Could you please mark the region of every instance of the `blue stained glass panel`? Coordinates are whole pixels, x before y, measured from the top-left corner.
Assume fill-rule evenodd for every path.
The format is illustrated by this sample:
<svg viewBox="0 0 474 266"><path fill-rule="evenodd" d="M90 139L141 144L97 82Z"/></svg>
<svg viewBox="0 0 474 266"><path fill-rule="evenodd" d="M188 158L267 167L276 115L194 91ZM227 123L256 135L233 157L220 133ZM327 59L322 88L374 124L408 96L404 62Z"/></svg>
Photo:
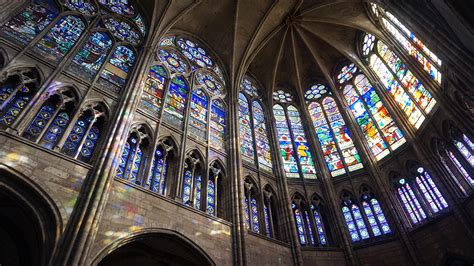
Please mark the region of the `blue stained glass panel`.
<svg viewBox="0 0 474 266"><path fill-rule="evenodd" d="M82 47L72 60L71 68L74 70L80 70L74 72L80 74L89 80L92 80L104 62L106 58L108 53L112 46L112 41L108 34L101 32L95 32L90 35L88 40Z"/></svg>
<svg viewBox="0 0 474 266"><path fill-rule="evenodd" d="M389 225L382 210L378 201L374 198L373 197L370 201L370 205L371 204L374 211L375 215L381 226L384 234L388 234L391 233L391 230Z"/></svg>
<svg viewBox="0 0 474 266"><path fill-rule="evenodd" d="M317 232L318 230L319 243L324 246L327 244L327 240L325 234L324 228L320 214L316 209L315 211L314 209L313 214L316 224Z"/></svg>
<svg viewBox="0 0 474 266"><path fill-rule="evenodd" d="M134 65L135 59L135 53L129 48L125 46L119 46L115 48L115 49L113 54L110 59L108 63L106 63L105 67L101 74L101 77L111 83L119 87L121 87L125 85L126 80L128 73Z"/></svg>
<svg viewBox="0 0 474 266"><path fill-rule="evenodd" d="M42 31L46 28L49 23L57 16L57 11L56 11L34 3L27 7L20 13L14 17L5 24L0 31L1 35L11 40L20 45L25 46L35 37Z"/></svg>
<svg viewBox="0 0 474 266"><path fill-rule="evenodd" d="M342 209L343 215L346 222L346 225L347 227L353 243L354 242L360 241L360 239L361 239L357 228L353 218L352 217L351 211L348 206L343 206Z"/></svg>
<svg viewBox="0 0 474 266"><path fill-rule="evenodd" d="M160 49L157 54L157 55L159 59L171 72L175 72L179 73L184 74L189 70L189 67L187 63L174 51L170 50L166 50Z"/></svg>
<svg viewBox="0 0 474 266"><path fill-rule="evenodd" d="M127 179L127 178L125 175L125 170L128 160L130 153L130 140L125 143L123 151L121 156L116 175L116 177Z"/></svg>
<svg viewBox="0 0 474 266"><path fill-rule="evenodd" d="M48 60L55 63L59 62L74 45L81 35L85 28L85 24L80 18L73 16L68 15L61 18L35 46L35 50L38 52Z"/></svg>
<svg viewBox="0 0 474 266"><path fill-rule="evenodd" d="M183 193L183 203L189 205L191 193L191 188L193 180L192 181L193 177L191 170L186 170L184 174L184 178Z"/></svg>
<svg viewBox="0 0 474 266"><path fill-rule="evenodd" d="M264 204L264 213L265 225L267 237L272 237L271 224L270 225L269 209L267 204Z"/></svg>
<svg viewBox="0 0 474 266"><path fill-rule="evenodd" d="M183 54L191 61L195 62L198 66L207 68L212 69L213 65L213 61L211 59L207 54L205 50L200 47L195 43L187 39L182 38L178 38L177 40L177 44Z"/></svg>
<svg viewBox="0 0 474 266"><path fill-rule="evenodd" d="M382 235L380 228L377 223L376 218L373 212L372 211L369 203L365 201L363 201L362 204L364 211L366 215L373 234L375 235L373 236L378 236Z"/></svg>
<svg viewBox="0 0 474 266"><path fill-rule="evenodd" d="M88 16L92 16L96 14L97 10L97 8L89 1L91 0L66 0L68 1L64 1L63 5L72 10L77 11L84 15Z"/></svg>
<svg viewBox="0 0 474 266"><path fill-rule="evenodd" d="M245 197L244 204L245 214L246 224L246 228L249 229L250 229L250 221L249 206L249 202L247 194Z"/></svg>
<svg viewBox="0 0 474 266"><path fill-rule="evenodd" d="M135 10L131 4L128 0L98 0L98 1L101 5L105 6L113 12L119 15L133 16L135 14Z"/></svg>
<svg viewBox="0 0 474 266"><path fill-rule="evenodd" d="M311 226L310 219L307 212L305 210L304 214L306 221L307 228L309 236L309 241L310 243L308 244L313 245L315 244L312 230Z"/></svg>
<svg viewBox="0 0 474 266"><path fill-rule="evenodd" d="M89 125L91 121L91 117L88 115L82 115L77 121L70 133L63 147L62 152L70 156L75 156L75 154L79 146L82 139L87 132Z"/></svg>
<svg viewBox="0 0 474 266"><path fill-rule="evenodd" d="M294 213L297 230L301 246L302 245L306 245L306 239L304 227L303 219L299 209L295 209L294 207Z"/></svg>
<svg viewBox="0 0 474 266"><path fill-rule="evenodd" d="M11 125L27 105L31 98L29 95L22 94L15 97L14 98L11 105L9 106L8 107L7 111L2 115L0 119L0 123L4 125Z"/></svg>
<svg viewBox="0 0 474 266"><path fill-rule="evenodd" d="M194 206L196 209L200 209L201 203L201 199L202 179L200 175L196 177L195 184L195 201Z"/></svg>
<svg viewBox="0 0 474 266"><path fill-rule="evenodd" d="M42 142L43 147L50 149L51 149L56 145L63 133L68 124L70 119L69 114L64 111L62 111L57 114L52 123L49 127L46 133L43 137Z"/></svg>
<svg viewBox="0 0 474 266"><path fill-rule="evenodd" d="M253 138L251 130L250 111L248 101L246 97L243 93L239 93L239 122L240 130L239 136L241 145L240 146L240 150L242 155L242 159L250 163L254 163L255 154L254 147Z"/></svg>
<svg viewBox="0 0 474 266"><path fill-rule="evenodd" d="M215 215L215 185L213 180L209 180L208 182L207 199L207 213L211 215Z"/></svg>
<svg viewBox="0 0 474 266"><path fill-rule="evenodd" d="M15 89L12 84L5 84L0 87L0 105L1 107L4 103L6 101L9 99L15 90Z"/></svg>
<svg viewBox="0 0 474 266"><path fill-rule="evenodd" d="M257 233L261 232L260 231L259 226L258 207L256 199L252 197L251 201L252 219L252 230Z"/></svg>
<svg viewBox="0 0 474 266"><path fill-rule="evenodd" d="M83 161L88 162L91 158L93 154L94 150L95 147L100 136L100 131L98 127L96 126L92 126L89 131L87 135L86 139L82 147L79 155L79 159Z"/></svg>
<svg viewBox="0 0 474 266"><path fill-rule="evenodd" d="M141 40L141 38L140 34L132 25L127 22L123 20L119 20L112 18L108 18L104 19L104 24L107 29L117 38L122 41L126 41L130 43L135 46L140 44Z"/></svg>
<svg viewBox="0 0 474 266"><path fill-rule="evenodd" d="M137 182L137 180L139 173L140 168L142 160L143 152L141 148L141 147L138 146L136 152L136 154L131 166L131 175L129 180L133 183Z"/></svg>
<svg viewBox="0 0 474 266"><path fill-rule="evenodd" d="M26 130L23 136L28 139L35 141L43 131L49 121L53 116L56 109L51 103L45 103L47 104L43 105L36 115L35 117Z"/></svg>

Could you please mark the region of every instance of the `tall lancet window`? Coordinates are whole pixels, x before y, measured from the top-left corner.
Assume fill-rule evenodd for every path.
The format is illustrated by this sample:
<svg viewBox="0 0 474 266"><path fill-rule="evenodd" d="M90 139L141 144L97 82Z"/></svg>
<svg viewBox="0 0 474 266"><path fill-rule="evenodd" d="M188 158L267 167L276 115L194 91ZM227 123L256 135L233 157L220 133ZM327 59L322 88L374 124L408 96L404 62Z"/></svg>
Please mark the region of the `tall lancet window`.
<svg viewBox="0 0 474 266"><path fill-rule="evenodd" d="M353 115L359 127L364 135L368 145L376 159L379 160L383 158L406 142L403 134L395 123L375 89L364 74L352 63L341 68L336 80L343 91L343 95L349 108Z"/></svg>
<svg viewBox="0 0 474 266"><path fill-rule="evenodd" d="M201 143L205 143L218 153L225 153L227 124L226 112L227 108L225 99L226 95L225 83L222 72L210 55L199 43L184 36L176 36L172 35L162 38L159 44L153 61L145 79L140 107L147 115L159 120L181 131L186 131L188 136Z"/></svg>
<svg viewBox="0 0 474 266"><path fill-rule="evenodd" d="M305 96L308 106L308 110L311 117L316 134L323 151L326 164L332 176L336 176L344 174L348 172L363 168L359 154L353 143L351 135L345 123L337 105L329 89L324 84L317 84L312 86L306 91Z"/></svg>
<svg viewBox="0 0 474 266"><path fill-rule="evenodd" d="M418 78L412 72L399 57L396 53L383 42L376 39L372 34L364 34L363 39L363 43L362 56L367 60L370 67L378 76L382 84L408 118L409 123L418 129L436 104L436 101Z"/></svg>
<svg viewBox="0 0 474 266"><path fill-rule="evenodd" d="M203 176L204 172L203 165L203 160L199 157L197 152L191 152L187 157L185 161L185 168L183 177L182 196L183 203L189 206L191 206L197 209L201 209L201 194L203 186Z"/></svg>
<svg viewBox="0 0 474 266"><path fill-rule="evenodd" d="M417 38L413 32L408 29L405 25L390 12L386 11L374 3L371 3L371 9L374 15L381 21L383 26L388 32L401 46L405 51L408 54L416 60L431 77L434 80L439 84L441 84L442 78L441 68L442 62L435 53L432 52L421 40Z"/></svg>
<svg viewBox="0 0 474 266"><path fill-rule="evenodd" d="M273 107L273 112L276 123L280 152L284 165L285 172L288 178L295 178L300 177L300 173L305 178L313 179L317 178L314 164L310 150L302 124L300 114L298 110L293 104L294 104L292 95L282 90L279 90L273 93L273 99L276 104Z"/></svg>
<svg viewBox="0 0 474 266"><path fill-rule="evenodd" d="M241 91L239 95L239 113L240 131L241 151L243 160L258 167L263 170L270 172L272 171L272 161L266 126L265 112L262 104L260 100L256 83L250 77L245 77L240 85Z"/></svg>
<svg viewBox="0 0 474 266"><path fill-rule="evenodd" d="M151 141L149 135L148 131L142 126L140 125L133 128L132 129L127 140L124 145L122 153L118 167L116 177L127 180L131 183L139 185L141 182L141 178L142 174L146 171L147 153Z"/></svg>

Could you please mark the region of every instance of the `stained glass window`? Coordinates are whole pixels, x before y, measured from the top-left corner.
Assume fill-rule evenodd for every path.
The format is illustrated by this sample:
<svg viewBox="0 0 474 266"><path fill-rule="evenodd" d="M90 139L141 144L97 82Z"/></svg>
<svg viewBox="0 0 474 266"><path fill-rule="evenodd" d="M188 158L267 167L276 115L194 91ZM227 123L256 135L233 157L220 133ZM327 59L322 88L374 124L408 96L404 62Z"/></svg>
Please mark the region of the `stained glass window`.
<svg viewBox="0 0 474 266"><path fill-rule="evenodd" d="M348 129L340 113L335 101L332 97L327 97L322 101L322 105L318 102L314 101L309 104L308 109L319 141L321 145L327 166L332 176L337 176L346 173L346 166L350 172L362 168L360 157L354 145ZM318 100L328 93L326 86L320 84L312 86L306 93L304 97L308 100Z"/></svg>
<svg viewBox="0 0 474 266"><path fill-rule="evenodd" d="M195 192L195 197L194 206L196 209L200 209L201 203L201 195L202 181L202 177L199 175L198 175L195 180L195 184L194 185L195 189L194 194Z"/></svg>
<svg viewBox="0 0 474 266"><path fill-rule="evenodd" d="M101 32L95 32L90 35L88 40L81 48L74 58L73 58L71 67L75 73L81 74L85 78L89 80L89 81L93 79L104 62L106 58L108 53L112 46L112 41L110 37L107 33Z"/></svg>
<svg viewBox="0 0 474 266"><path fill-rule="evenodd" d="M272 171L272 161L270 147L268 139L266 127L265 122L265 116L263 108L261 104L256 99L252 103L252 109L253 121L255 140L255 144L257 156L258 163L261 168L267 171Z"/></svg>
<svg viewBox="0 0 474 266"><path fill-rule="evenodd" d="M448 204L427 171L426 172L422 166L417 169L418 174L415 180L417 185L426 201L433 211L436 213L445 208L448 207Z"/></svg>
<svg viewBox="0 0 474 266"><path fill-rule="evenodd" d="M356 204L351 202L351 200L344 200L343 202L342 211L348 230L352 240L352 242L356 242L370 238L369 232L368 232L366 225L359 208Z"/></svg>
<svg viewBox="0 0 474 266"><path fill-rule="evenodd" d="M240 147L242 156L242 159L253 164L255 156L254 146L251 128L250 113L249 107L249 103L246 96L242 92L239 95L239 117L240 135L239 135L241 143Z"/></svg>
<svg viewBox="0 0 474 266"><path fill-rule="evenodd" d="M246 192L244 203L244 207L246 223L246 226L249 231L250 228L250 218L249 209L250 211L249 206L249 202L247 193Z"/></svg>
<svg viewBox="0 0 474 266"><path fill-rule="evenodd" d="M57 16L58 12L55 7L49 6L43 6L37 3L33 3L28 6L20 13L7 22L0 30L1 35L11 40L20 45L25 46L35 37L42 31L46 28L49 23Z"/></svg>
<svg viewBox="0 0 474 266"><path fill-rule="evenodd" d="M342 85L344 97L351 111L355 118L356 122L362 131L371 150L376 159L379 160L388 155L390 151L396 149L406 142L403 134L391 117L374 88L368 80L365 75L360 73L357 69L350 73L356 73L349 79L345 79L346 83Z"/></svg>
<svg viewBox="0 0 474 266"><path fill-rule="evenodd" d="M35 46L35 50L41 54L45 58L50 61L55 62L59 62L69 51L75 44L81 35L85 28L84 22L78 17L68 15L61 18Z"/></svg>
<svg viewBox="0 0 474 266"><path fill-rule="evenodd" d="M380 40L376 41L374 37L367 33L364 38L364 44L369 48L366 50L370 66L378 76L387 90L392 96L399 106L407 116L410 122L415 128L419 128L425 119L425 114L427 114L432 110L436 103L436 101L426 89L423 85L392 50ZM376 42L376 52L373 50L374 42Z"/></svg>
<svg viewBox="0 0 474 266"><path fill-rule="evenodd" d="M159 117L163 99L165 87L166 83L168 79L168 75L163 66L157 65L153 65L149 70L144 86L144 92L142 95L142 107L146 110L158 117Z"/></svg>
<svg viewBox="0 0 474 266"><path fill-rule="evenodd" d="M97 13L97 9L90 1L86 0L65 0L67 1L63 1L63 5L70 9L71 10L77 11L86 16L92 16L96 14Z"/></svg>
<svg viewBox="0 0 474 266"><path fill-rule="evenodd" d="M123 179L128 180L132 183L140 183L138 178L141 170L142 166L146 164L147 159L145 149L145 139L138 137L136 132L132 132L126 142L124 146L117 171L116 176Z"/></svg>
<svg viewBox="0 0 474 266"><path fill-rule="evenodd" d="M120 88L124 86L129 72L132 68L135 62L136 57L134 52L129 48L125 46L119 46L115 48L114 52L109 60L106 64L104 69L101 74L101 78L117 86ZM113 89L117 92L118 92L118 89Z"/></svg>
<svg viewBox="0 0 474 266"><path fill-rule="evenodd" d="M0 110L0 124L4 126L8 126L12 124L16 119L24 110L27 105L32 98L35 92L32 88L32 84L24 85L26 84L16 85L8 83L0 85L0 103L2 107Z"/></svg>
<svg viewBox="0 0 474 266"><path fill-rule="evenodd" d="M254 97L258 97L258 90L255 84L247 78L244 78L240 85L242 90L244 90L249 96Z"/></svg>
<svg viewBox="0 0 474 266"><path fill-rule="evenodd" d="M291 128L293 140L295 145L302 173L305 178L316 178L316 174L314 165L308 143L307 142L299 113L299 111L293 106L288 106L287 110Z"/></svg>
<svg viewBox="0 0 474 266"><path fill-rule="evenodd" d="M155 152L155 154L152 162L152 166L146 187L152 191L164 195L166 187L167 165L165 153L162 147L158 146Z"/></svg>
<svg viewBox="0 0 474 266"><path fill-rule="evenodd" d="M289 103L293 102L293 96L289 93L282 90L279 90L275 92L274 91L272 97L275 102L285 103Z"/></svg>
<svg viewBox="0 0 474 266"><path fill-rule="evenodd" d="M165 102L165 106L164 110L166 114L163 119L167 122L181 129L183 124L183 118L186 107L187 101L188 87L184 78L180 77L174 77L170 82L168 94L167 98Z"/></svg>
<svg viewBox="0 0 474 266"><path fill-rule="evenodd" d="M451 151L447 151L447 153L449 157L455 166L457 170L461 173L465 180L472 186L474 186L474 180L469 174L461 163Z"/></svg>
<svg viewBox="0 0 474 266"><path fill-rule="evenodd" d="M221 95L225 94L224 88L222 84L214 78L214 76L210 74L204 73L200 71L196 73L196 76L197 84L202 85L208 92L213 94L216 95Z"/></svg>
<svg viewBox="0 0 474 266"><path fill-rule="evenodd" d="M312 208L314 220L316 224L317 234L319 240L319 244L323 246L327 245L327 239L325 234L325 230L324 228L322 218L319 210L314 204L311 206Z"/></svg>
<svg viewBox="0 0 474 266"><path fill-rule="evenodd" d="M267 237L272 237L272 233L270 221L268 202L265 202L264 207L264 216L266 232Z"/></svg>
<svg viewBox="0 0 474 266"><path fill-rule="evenodd" d="M79 149L82 140L86 135L90 126L92 121L93 123L93 118L90 113L85 113L78 118L74 126L69 134L63 147L62 152L72 157L74 157Z"/></svg>
<svg viewBox="0 0 474 266"><path fill-rule="evenodd" d="M183 74L187 72L188 70L188 65L176 52L172 50L167 50L161 49L157 51L158 58L170 71Z"/></svg>
<svg viewBox="0 0 474 266"><path fill-rule="evenodd" d="M104 26L117 38L122 41L126 41L130 43L135 46L140 44L141 40L141 37L139 32L130 24L124 20L119 20L112 18L105 18L104 21Z"/></svg>
<svg viewBox="0 0 474 266"><path fill-rule="evenodd" d="M284 108L280 105L274 105L273 110L274 115L276 122L276 126L281 156L283 161L284 167L287 177L292 178L299 177L299 172L297 163L295 157L293 145Z"/></svg>
<svg viewBox="0 0 474 266"><path fill-rule="evenodd" d="M196 137L201 140L206 140L207 136L206 134L207 130L207 126L208 108L209 103L207 95L200 89L193 91L191 98L191 104L189 120L189 125L188 129L190 134Z"/></svg>
<svg viewBox="0 0 474 266"><path fill-rule="evenodd" d="M209 179L208 181L207 192L207 213L211 215L215 215L215 199L216 201L215 189L216 189L214 180Z"/></svg>
<svg viewBox="0 0 474 266"><path fill-rule="evenodd" d="M292 206L295 220L297 229L298 236L300 243L302 246L307 244L304 225L303 218L300 211L297 207L293 202Z"/></svg>
<svg viewBox="0 0 474 266"><path fill-rule="evenodd" d="M111 11L119 15L133 16L135 13L135 11L131 3L127 0L113 1L107 0L98 0L98 1L101 5L105 6Z"/></svg>
<svg viewBox="0 0 474 266"><path fill-rule="evenodd" d="M366 195L362 195L362 206L366 215L369 225L374 236L379 236L391 233L391 229L390 228L383 212L377 199L373 197Z"/></svg>
<svg viewBox="0 0 474 266"><path fill-rule="evenodd" d="M257 233L261 232L260 231L259 226L259 220L258 215L259 215L258 211L258 207L256 199L253 196L251 199L252 223L252 230Z"/></svg>
<svg viewBox="0 0 474 266"><path fill-rule="evenodd" d="M412 32L391 13L380 8L376 4L372 3L372 10L377 17L381 14L381 20L386 29L399 43L406 52L420 63L425 71L437 82L441 84L442 75L440 69L442 62L431 50L426 47L424 43L415 36L413 32Z"/></svg>
<svg viewBox="0 0 474 266"><path fill-rule="evenodd" d="M427 218L425 211L424 211L410 184L403 178L398 181L399 184L397 190L398 195L405 210L412 221L414 225L418 223Z"/></svg>
<svg viewBox="0 0 474 266"><path fill-rule="evenodd" d="M352 79L354 75L357 72L358 68L354 65L356 64L352 63L348 65L343 67L337 77L338 82L341 84L342 84Z"/></svg>
<svg viewBox="0 0 474 266"><path fill-rule="evenodd" d="M464 135L463 137L463 141L455 140L454 141L455 146L456 146L459 151L471 166L474 166L474 159L472 143L468 137Z"/></svg>
<svg viewBox="0 0 474 266"><path fill-rule="evenodd" d="M184 178L183 195L183 203L189 205L191 194L191 190L193 179L193 175L191 170L189 169L187 169L184 174Z"/></svg>
<svg viewBox="0 0 474 266"><path fill-rule="evenodd" d="M223 101L216 99L212 101L211 111L210 128L210 146L223 151L225 147L226 124L225 119L225 107Z"/></svg>
<svg viewBox="0 0 474 266"><path fill-rule="evenodd" d="M95 148L100 137L100 128L95 125L91 127L81 148L79 156L79 160L86 162L89 162L93 154Z"/></svg>

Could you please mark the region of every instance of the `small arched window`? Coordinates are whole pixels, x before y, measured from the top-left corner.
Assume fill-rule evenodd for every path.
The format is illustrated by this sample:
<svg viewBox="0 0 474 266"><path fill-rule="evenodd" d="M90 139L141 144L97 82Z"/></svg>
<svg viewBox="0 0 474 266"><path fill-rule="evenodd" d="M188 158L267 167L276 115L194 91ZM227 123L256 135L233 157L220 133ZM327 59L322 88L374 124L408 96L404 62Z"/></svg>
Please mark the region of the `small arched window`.
<svg viewBox="0 0 474 266"><path fill-rule="evenodd" d="M35 94L40 85L39 77L36 71L32 71L31 69L21 69L14 71L4 80L0 81L0 127L5 128L13 125L16 120L21 116L22 116L29 103Z"/></svg>
<svg viewBox="0 0 474 266"><path fill-rule="evenodd" d="M383 9L374 3L371 3L371 10L377 18L381 19L383 25L390 34L402 47L408 54L416 60L431 77L435 81L440 84L442 79L441 69L442 61L419 39L415 35L412 31L411 31L391 13Z"/></svg>
<svg viewBox="0 0 474 266"><path fill-rule="evenodd" d="M38 143L48 149L53 149L58 143L65 131L69 123L74 112L75 112L78 99L74 91L69 88L60 88L53 92L42 105L41 107L29 125L23 133L23 137Z"/></svg>
<svg viewBox="0 0 474 266"><path fill-rule="evenodd" d="M176 146L172 141L168 139L160 140L156 148L153 157L152 163L147 182L144 184L146 188L154 192L162 195L166 195L171 173L170 169L174 169L176 162Z"/></svg>
<svg viewBox="0 0 474 266"><path fill-rule="evenodd" d="M132 129L126 142L123 149L116 175L119 178L125 179L134 184L141 184L140 178L144 171L147 159L147 151L150 142L150 138L146 131L144 127L139 126Z"/></svg>
<svg viewBox="0 0 474 266"><path fill-rule="evenodd" d="M316 179L316 172L310 149L308 145L298 109L294 105L290 105L293 101L292 95L282 90L279 90L273 93L273 100L278 103L273 106L273 113L276 121L276 125L278 136L281 155L284 163L284 167L287 177L291 178L298 177L301 175L305 178ZM297 156L298 160L297 162L295 156Z"/></svg>
<svg viewBox="0 0 474 266"><path fill-rule="evenodd" d="M279 232L279 225L277 217L277 209L276 209L278 202L276 195L273 189L268 185L263 189L264 203L264 214L265 230L266 236L272 238L276 238L280 237Z"/></svg>
<svg viewBox="0 0 474 266"><path fill-rule="evenodd" d="M259 206L257 199L258 194L257 191L257 187L254 183L250 181L250 178L247 178L244 183L245 191L245 200L244 204L246 223L248 229L256 233L260 233Z"/></svg>
<svg viewBox="0 0 474 266"><path fill-rule="evenodd" d="M342 213L350 236L353 242L357 242L369 239L371 236L367 228L366 223L358 205L349 193L344 193L342 203Z"/></svg>
<svg viewBox="0 0 474 266"><path fill-rule="evenodd" d="M377 75L380 79L384 87L390 94L407 117L409 122L418 129L436 104L436 101L429 92L411 71L407 67L393 50L388 47L385 43L376 39L372 34L363 34L363 47L366 47L362 52L363 57L368 61L370 67Z"/></svg>
<svg viewBox="0 0 474 266"><path fill-rule="evenodd" d="M223 174L223 170L221 166L216 162L211 165L209 171L207 182L206 207L206 212L211 215L218 216L218 204L222 204L223 199L222 190Z"/></svg>
<svg viewBox="0 0 474 266"><path fill-rule="evenodd" d="M378 200L377 200L375 196L368 188L364 187L362 190L361 200L362 206L372 232L375 237L392 233L392 232Z"/></svg>
<svg viewBox="0 0 474 266"><path fill-rule="evenodd" d="M95 103L87 106L81 110L81 112L69 134L62 148L62 153L85 162L89 162L91 159L105 125L107 118L106 110L103 105Z"/></svg>
<svg viewBox="0 0 474 266"><path fill-rule="evenodd" d="M310 219L306 202L300 195L294 195L292 202L292 208L299 240L301 246L311 246L315 245Z"/></svg>
<svg viewBox="0 0 474 266"><path fill-rule="evenodd" d="M448 203L447 202L428 172L422 166L416 166L411 172L412 176L410 178L396 177L394 182L400 202L408 217L409 217L413 224L418 224L428 217L437 213L448 207Z"/></svg>
<svg viewBox="0 0 474 266"><path fill-rule="evenodd" d="M182 199L184 204L191 206L197 209L201 208L203 181L205 185L205 181L203 175L203 161L197 152L193 151L186 156L185 163L185 168L183 180L183 184Z"/></svg>
<svg viewBox="0 0 474 266"><path fill-rule="evenodd" d="M383 158L406 142L403 134L393 120L390 114L386 108L372 85L364 74L353 63L343 67L339 73L337 79L347 104L363 134L375 158L379 160Z"/></svg>
<svg viewBox="0 0 474 266"><path fill-rule="evenodd" d="M336 176L347 173L345 171L353 171L363 168L359 154L353 143L350 132L343 119L338 107L329 90L324 84L317 84L310 87L305 94L305 99L309 102L308 109L310 115L316 132L317 137L322 148L326 164L332 176Z"/></svg>
<svg viewBox="0 0 474 266"><path fill-rule="evenodd" d="M326 226L327 222L325 221L325 217L323 217L323 207L320 198L316 196L314 196L311 203L311 209L315 227L316 231L317 240L317 244L321 246L327 246L328 244L328 237L327 237L329 230L327 230Z"/></svg>
<svg viewBox="0 0 474 266"><path fill-rule="evenodd" d="M240 131L241 151L244 160L252 164L258 165L258 168L270 172L272 171L272 161L270 147L268 139L264 109L259 99L258 89L256 83L250 77L246 76L240 84L241 93L239 95L239 111Z"/></svg>

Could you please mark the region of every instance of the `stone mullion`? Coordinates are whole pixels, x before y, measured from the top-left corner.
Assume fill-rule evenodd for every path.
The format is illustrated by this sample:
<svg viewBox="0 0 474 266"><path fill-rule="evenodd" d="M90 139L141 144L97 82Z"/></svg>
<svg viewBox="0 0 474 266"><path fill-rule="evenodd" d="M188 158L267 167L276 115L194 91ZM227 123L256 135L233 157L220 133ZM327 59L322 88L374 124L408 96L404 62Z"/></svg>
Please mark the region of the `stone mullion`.
<svg viewBox="0 0 474 266"><path fill-rule="evenodd" d="M82 46L78 45L83 43L85 39L90 34L87 34L91 28L93 28L98 21L99 17L95 17L91 22L84 30L80 37L76 41L74 47L69 50L60 61L60 62L57 66L45 80L32 98L29 103L30 106L34 106L38 102L39 102L43 94L54 80L56 78L59 76L71 58L78 50ZM21 134L27 126L29 121L33 118L36 113L31 111L36 108L33 108L26 110L26 107L18 116L10 127L15 130ZM10 61L9 65L4 67L5 70L12 62L21 57L19 55L23 55L27 49L32 49L32 44L37 42L39 39L35 38L23 51L18 54ZM42 33L37 36L42 38L55 24L57 20L63 17L68 14L62 14L57 17L48 27L44 29Z"/></svg>
<svg viewBox="0 0 474 266"><path fill-rule="evenodd" d="M231 84L229 85L228 114L229 128L228 132L229 142L229 162L236 162L229 164L229 172L227 175L229 182L231 200L229 205L231 210L232 232L233 260L235 265L247 265L246 252L246 241L245 237L247 231L245 223L243 199L242 196L244 192L244 185L242 181L242 160L240 155L239 140L239 127L237 126L239 123L238 111L239 99L238 94L239 88L238 84Z"/></svg>
<svg viewBox="0 0 474 266"><path fill-rule="evenodd" d="M272 123L268 122L269 139L270 145L272 145L274 151L272 155L275 160L273 162L274 169L276 173L277 181L279 185L282 192L282 219L286 225L286 233L288 237L290 244L293 256L293 262L297 265L303 265L303 259L299 243L297 230L295 220L291 206L291 201L289 193L288 185L288 181L283 166L283 161L281 157L278 140L278 135L276 127L275 120L274 116L267 116L271 117ZM286 111L285 116L286 118Z"/></svg>
<svg viewBox="0 0 474 266"><path fill-rule="evenodd" d="M311 121L308 109L304 107L303 116L306 125L312 125L308 127L309 136L309 140L313 147L315 147L317 152L315 153L321 174L321 180L325 189L326 187L328 201L334 211L330 212L333 216L332 218L337 222L338 226L332 228L336 230L336 234L339 238L339 239L346 255L351 264L356 265L358 260L356 253L355 253L344 229L344 225L343 216L338 203L338 198L331 179L330 180L331 175L327 167L320 143L317 139L316 135L316 131Z"/></svg>
<svg viewBox="0 0 474 266"><path fill-rule="evenodd" d="M400 233L405 249L414 263L418 263L416 252L416 248L413 242L408 236L408 231L403 222L400 211L393 207L397 200L393 198L391 191L383 173L378 166L378 163L373 155L371 148L369 147L364 134L361 129L355 126L357 123L353 114L344 97L342 90L337 90L333 87L334 94L338 101L336 101L341 114L344 120L352 123L345 123L349 128L350 131L353 135L352 139L362 160L364 167L368 173L372 180L374 180L380 190L380 195L382 200L388 203L384 205L388 207L390 216L395 222L396 227ZM365 105L362 98L359 96L360 100ZM369 110L367 109L370 117L372 117ZM344 89L342 85L340 89ZM354 90L356 90L354 85Z"/></svg>
<svg viewBox="0 0 474 266"><path fill-rule="evenodd" d="M129 129L133 118L130 114L137 108L139 101L137 90L134 90L134 84L139 84L140 79L139 74L144 71L144 62L150 55L150 43L151 37L145 43L142 53L138 56L135 67L130 74L126 85L123 90L123 95L109 123L114 126L109 128L107 133L101 137L107 140L103 145L102 150L103 150L86 180L81 190L84 195L77 202L68 225L57 249L53 255L52 264L88 264L89 259L88 255L91 251L101 218L111 191L116 169L114 165L114 161L121 156L121 149L127 139ZM117 139L121 140L119 144L115 143Z"/></svg>
<svg viewBox="0 0 474 266"><path fill-rule="evenodd" d="M183 115L184 116L182 138L181 147L178 162L178 168L176 182L176 188L174 192L174 199L178 201L182 199L182 195L184 176L184 165L186 157L186 153L187 133L188 129L189 115L191 103L191 99L194 89L194 81L195 71L189 76L188 83L189 81L188 90L188 94L186 100L186 109ZM168 94L169 92L169 85L168 87ZM161 117L159 121L163 120ZM171 77L170 80L173 78L175 77ZM194 180L194 175L193 178Z"/></svg>

